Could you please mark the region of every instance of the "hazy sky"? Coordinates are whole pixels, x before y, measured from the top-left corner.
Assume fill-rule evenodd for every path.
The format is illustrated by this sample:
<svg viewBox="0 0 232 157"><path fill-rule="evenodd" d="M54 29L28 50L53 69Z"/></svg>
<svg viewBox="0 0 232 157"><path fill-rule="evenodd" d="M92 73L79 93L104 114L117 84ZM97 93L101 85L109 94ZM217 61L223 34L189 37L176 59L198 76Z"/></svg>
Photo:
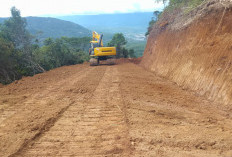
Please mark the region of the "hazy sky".
<svg viewBox="0 0 232 157"><path fill-rule="evenodd" d="M0 0L0 17L6 17L10 16L10 9L12 6L16 6L16 8L20 9L22 16L36 16L57 15L80 14L95 14L104 13L135 12L139 11L140 12L153 11L159 9L163 7L162 3L155 3L155 0Z"/></svg>

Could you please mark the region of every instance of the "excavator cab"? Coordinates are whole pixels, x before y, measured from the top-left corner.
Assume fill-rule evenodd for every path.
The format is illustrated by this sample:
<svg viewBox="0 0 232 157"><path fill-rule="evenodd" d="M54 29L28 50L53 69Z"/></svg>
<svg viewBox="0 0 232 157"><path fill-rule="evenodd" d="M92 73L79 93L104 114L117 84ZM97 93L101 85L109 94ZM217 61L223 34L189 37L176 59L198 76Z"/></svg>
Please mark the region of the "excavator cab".
<svg viewBox="0 0 232 157"><path fill-rule="evenodd" d="M107 64L111 64L109 65L115 64L116 48L114 47L103 47L103 39L102 41L103 35L99 35L97 32L93 32L93 39L94 40L90 41L90 47L89 51L90 59L90 65L93 66L99 65L101 60L106 60Z"/></svg>

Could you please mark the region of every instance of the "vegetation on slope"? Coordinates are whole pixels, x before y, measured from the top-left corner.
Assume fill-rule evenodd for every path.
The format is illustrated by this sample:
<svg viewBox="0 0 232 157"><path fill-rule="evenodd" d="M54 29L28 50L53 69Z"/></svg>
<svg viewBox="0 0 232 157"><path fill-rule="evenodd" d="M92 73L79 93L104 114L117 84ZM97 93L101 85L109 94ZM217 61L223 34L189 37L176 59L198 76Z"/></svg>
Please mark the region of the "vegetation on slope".
<svg viewBox="0 0 232 157"><path fill-rule="evenodd" d="M35 35L39 35L39 36L42 41L45 39L49 37L54 38L59 38L63 36L70 37L86 37L86 36L90 37L91 35L91 31L77 24L67 21L65 21L53 18L35 17L27 17L26 19L28 24L27 27L27 28L31 34Z"/></svg>
<svg viewBox="0 0 232 157"><path fill-rule="evenodd" d="M59 38L63 36L70 37L86 37L86 36L90 37L91 35L91 31L77 24L71 22L53 18L39 17L26 17L27 24L26 28L30 34L31 34L40 40L40 42L42 42L47 38L51 37L52 38ZM9 18L0 18L0 23L5 23L3 22Z"/></svg>
<svg viewBox="0 0 232 157"><path fill-rule="evenodd" d="M54 30L59 30L54 37L52 30L52 26L59 25L59 19L58 22L54 19L49 18L47 22L44 22L44 19L38 18L29 18L30 22L29 27L27 24L27 20L20 15L20 11L13 7L11 10L12 17L5 19L3 23L0 27L0 83L6 84L18 79L19 79L23 76L30 76L55 68L66 65L70 65L82 63L89 59L88 53L90 37L83 37L79 38L73 37L71 38L67 37L55 38L57 34L62 33L62 23ZM133 49L127 49L125 46L127 42L123 34L119 33L116 33L111 40L108 45L111 46L116 46L117 50L117 58L125 57L126 58L131 57L135 57L135 53ZM52 36L44 40L42 37L43 44L39 41L42 38L36 39L32 36L27 28L36 28L49 31L45 33L47 37L49 35ZM83 35L88 35L89 30L84 30ZM70 33L73 33L71 28L68 27L70 24L64 29L71 29ZM49 21L51 22L53 21L55 23L45 24ZM33 20L38 21L33 24ZM42 20L39 25L38 20Z"/></svg>
<svg viewBox="0 0 232 157"><path fill-rule="evenodd" d="M70 21L81 25L87 28L92 29L93 29L100 32L101 31L110 33L114 33L121 32L125 34L127 32L131 30L136 33L138 32L142 32L146 31L146 25L149 21L152 16L152 12L144 12L140 13L122 13L110 14L90 15L74 15L70 16L56 17L63 20L65 20Z"/></svg>
<svg viewBox="0 0 232 157"><path fill-rule="evenodd" d="M26 28L27 24L26 20L20 16L20 11L13 7L11 10L12 17L4 21L4 22L0 27L0 83L6 84L11 82L24 76L31 76L37 73L43 72L47 70L65 65L70 65L75 64L82 63L86 60L88 60L88 56L86 52L85 52L88 48L90 37L76 38L70 38L64 37L56 39L49 38L44 41L44 46L40 47L37 40L34 42L32 36Z"/></svg>
<svg viewBox="0 0 232 157"><path fill-rule="evenodd" d="M146 44L146 41L129 41L131 42L127 42L126 47L126 48L130 50L131 49L135 50L134 51L134 57L131 58L135 58L142 57L143 55Z"/></svg>
<svg viewBox="0 0 232 157"><path fill-rule="evenodd" d="M161 13L160 11L154 11L153 16L151 19L151 21L150 21L148 26L147 31L145 34L145 36L148 36L150 33L152 29L154 24L155 24L158 19L158 18Z"/></svg>
<svg viewBox="0 0 232 157"><path fill-rule="evenodd" d="M169 4L165 9L165 11L170 11L177 10L181 11L188 12L192 10L198 6L204 1L206 0L170 0Z"/></svg>
<svg viewBox="0 0 232 157"><path fill-rule="evenodd" d="M169 20L174 20L177 15L183 14L187 14L193 10L204 2L206 1L204 0L170 0L168 4L165 8L161 15L160 14L159 19L164 20L162 19ZM158 0L156 1L160 1L162 0Z"/></svg>
<svg viewBox="0 0 232 157"><path fill-rule="evenodd" d="M180 86L185 89L196 91L196 93L204 96L209 99L226 105L230 105L232 101L231 96L232 91L231 84L231 70L232 68L231 63L232 59L231 52L232 26L231 28L232 14L232 3L228 0L223 1L217 0L208 0L204 2L193 3L194 1L177 1L180 3L171 3L164 12L154 26L152 31L149 36L148 42L143 59L140 64L153 71L157 74L170 80L177 83ZM186 8L192 8L199 5L197 8L192 10L188 13L186 13ZM175 6L171 10L171 6Z"/></svg>
<svg viewBox="0 0 232 157"><path fill-rule="evenodd" d="M194 9L195 11L197 7L205 2L205 0L168 0L170 1L164 0L156 0L156 2L163 2L164 6L166 5L166 6L162 12L156 11L154 11L153 15L154 15L149 23L146 34L144 35L148 36L153 29L153 35L156 36L163 30L168 26L175 27L175 29L179 29L184 27L185 26L193 20L193 16L197 13L193 13ZM177 24L175 25L171 25L175 23Z"/></svg>
<svg viewBox="0 0 232 157"><path fill-rule="evenodd" d="M123 34L121 33L116 33L113 37L111 41L108 44L109 47L114 46L116 47L117 54L116 57L119 58L133 58L137 57L135 55L135 53L133 49L128 49L124 46L128 43L127 42Z"/></svg>

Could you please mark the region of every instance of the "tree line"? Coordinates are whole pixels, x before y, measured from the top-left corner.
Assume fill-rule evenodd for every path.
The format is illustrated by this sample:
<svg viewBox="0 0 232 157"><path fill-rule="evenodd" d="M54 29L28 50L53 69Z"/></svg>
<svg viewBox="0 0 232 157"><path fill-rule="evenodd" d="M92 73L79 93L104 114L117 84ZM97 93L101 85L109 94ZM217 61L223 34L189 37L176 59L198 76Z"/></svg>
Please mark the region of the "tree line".
<svg viewBox="0 0 232 157"><path fill-rule="evenodd" d="M136 57L134 49L128 49L124 46L128 43L127 42L123 34L121 33L118 33L114 34L114 35L112 39L108 44L109 47L113 46L117 48L116 49L117 53L116 58L134 58Z"/></svg>
<svg viewBox="0 0 232 157"><path fill-rule="evenodd" d="M12 6L11 11L11 17L5 21L0 27L0 83L7 84L19 79L23 76L32 76L38 73L44 72L54 68L60 67L66 65L70 65L79 64L89 60L89 56L88 53L90 37L86 37L78 38L74 37L70 38L66 37L56 38L58 39L49 38L45 39L42 45L36 37L31 35L26 28L27 24L26 19L21 17L19 10ZM135 57L135 53L133 49L126 49L125 46L127 42L123 34L122 33L118 33L113 36L112 40L108 44L108 46L115 46L117 50L117 58L122 58Z"/></svg>
<svg viewBox="0 0 232 157"><path fill-rule="evenodd" d="M27 24L26 20L21 17L19 10L14 7L11 10L11 17L5 21L0 27L0 83L6 84L18 79L19 79L23 76L29 76L49 70L55 68L66 65L71 65L81 63L88 60L88 55L87 53L89 45L90 37L76 38L71 38L63 37L56 39L49 38L44 41L43 46L39 46L38 40L30 34L26 28Z"/></svg>

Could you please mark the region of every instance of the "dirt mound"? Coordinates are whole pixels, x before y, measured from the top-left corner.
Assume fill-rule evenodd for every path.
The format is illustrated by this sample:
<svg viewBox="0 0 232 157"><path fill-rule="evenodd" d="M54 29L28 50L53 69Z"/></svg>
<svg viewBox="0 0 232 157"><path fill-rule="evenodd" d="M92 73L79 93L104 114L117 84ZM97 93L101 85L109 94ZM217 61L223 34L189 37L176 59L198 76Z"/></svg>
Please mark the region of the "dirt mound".
<svg viewBox="0 0 232 157"><path fill-rule="evenodd" d="M130 62L129 59L125 58L119 58L121 59L116 59L116 64L129 63Z"/></svg>
<svg viewBox="0 0 232 157"><path fill-rule="evenodd" d="M140 58L133 58L129 59L130 61L131 62L135 64L140 64L141 60L142 62L142 57L138 57Z"/></svg>
<svg viewBox="0 0 232 157"><path fill-rule="evenodd" d="M4 87L4 85L0 83L0 88Z"/></svg>
<svg viewBox="0 0 232 157"><path fill-rule="evenodd" d="M131 62L135 64L139 64L141 62L142 58L143 57L138 57L140 58L124 58L116 59L116 64L122 64L127 63L131 63Z"/></svg>
<svg viewBox="0 0 232 157"><path fill-rule="evenodd" d="M153 29L149 37L144 56L142 60L141 65L155 72L159 75L175 82L184 88L195 91L197 94L206 96L208 99L228 105L232 103L232 79L231 81L232 73L232 26L232 11L231 2L226 7L217 1L207 7L218 5L212 9L207 8L202 16L198 17L183 29L173 31L170 26L164 29L157 34L157 30ZM178 21L175 21L173 26L177 25Z"/></svg>

